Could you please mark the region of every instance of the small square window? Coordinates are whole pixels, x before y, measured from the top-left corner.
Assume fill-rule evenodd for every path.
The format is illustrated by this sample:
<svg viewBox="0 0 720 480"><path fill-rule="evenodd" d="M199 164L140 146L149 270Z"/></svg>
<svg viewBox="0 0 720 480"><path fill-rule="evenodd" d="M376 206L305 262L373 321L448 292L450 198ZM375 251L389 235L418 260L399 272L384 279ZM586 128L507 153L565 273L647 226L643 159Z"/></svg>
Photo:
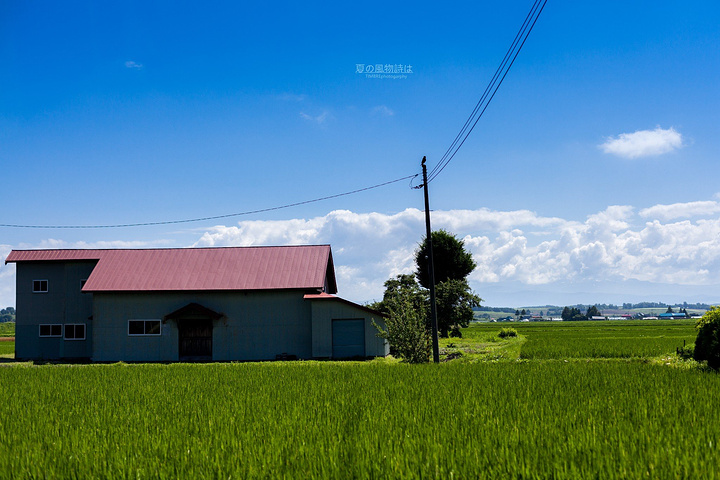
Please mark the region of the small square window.
<svg viewBox="0 0 720 480"><path fill-rule="evenodd" d="M160 335L161 332L160 321L157 321L151 320L149 321L145 321L145 335Z"/></svg>
<svg viewBox="0 0 720 480"><path fill-rule="evenodd" d="M65 331L64 340L85 340L85 324L65 324Z"/></svg>
<svg viewBox="0 0 720 480"><path fill-rule="evenodd" d="M144 322L142 321L131 321L133 320L129 321L128 330L128 334L131 335L143 335L145 334L144 329Z"/></svg>
<svg viewBox="0 0 720 480"><path fill-rule="evenodd" d="M160 320L128 320L128 336L157 336L161 335L161 324Z"/></svg>
<svg viewBox="0 0 720 480"><path fill-rule="evenodd" d="M47 293L48 291L48 280L33 280L33 293Z"/></svg>
<svg viewBox="0 0 720 480"><path fill-rule="evenodd" d="M40 324L39 327L39 337L62 337L62 324Z"/></svg>

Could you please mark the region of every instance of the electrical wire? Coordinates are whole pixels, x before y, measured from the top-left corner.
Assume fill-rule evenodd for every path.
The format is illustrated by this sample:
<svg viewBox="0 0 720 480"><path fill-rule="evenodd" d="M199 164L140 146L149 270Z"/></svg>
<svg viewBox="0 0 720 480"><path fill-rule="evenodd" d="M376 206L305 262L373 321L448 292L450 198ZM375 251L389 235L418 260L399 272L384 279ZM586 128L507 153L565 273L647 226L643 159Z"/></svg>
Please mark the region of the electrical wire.
<svg viewBox="0 0 720 480"><path fill-rule="evenodd" d="M476 104L473 110L463 126L436 166L428 173L431 176L439 169L443 162L450 154L452 150L460 140L476 114L485 100L492 86L496 81L501 72L505 67L509 58L514 50L522 33L525 29L537 4L537 0L536 2L528 13L520 29L517 33L510 47L506 53L501 63L496 70L490 82L486 87L481 97Z"/></svg>
<svg viewBox="0 0 720 480"><path fill-rule="evenodd" d="M432 182L447 166L457 153L474 129L503 82L544 8L548 0L535 0L532 8L526 17L511 46L506 53L502 61L467 120L441 159L429 173L427 183ZM102 229L166 225L192 223L242 216L279 210L313 203L359 193L409 179L411 188L420 188L424 185L412 186L413 181L419 174L415 174L347 192L273 207L228 214L187 219L138 223L95 225L40 225L18 224L0 224L0 228L51 229Z"/></svg>
<svg viewBox="0 0 720 480"><path fill-rule="evenodd" d="M481 118L500 87L535 25L548 0L536 0L525 19L513 42L480 99L458 134L439 162L435 166L428 175L428 183L434 180L447 166L463 145ZM492 94L488 95L492 90Z"/></svg>
<svg viewBox="0 0 720 480"><path fill-rule="evenodd" d="M221 215L179 220L149 222L143 223L110 224L104 225L33 225L11 224L0 224L0 227L11 228L40 229L100 229L153 226L179 224L198 222L228 218L268 212L309 204L350 195L374 189L409 179L410 181L419 175L415 174L389 181L350 191L318 198L273 207L241 212Z"/></svg>

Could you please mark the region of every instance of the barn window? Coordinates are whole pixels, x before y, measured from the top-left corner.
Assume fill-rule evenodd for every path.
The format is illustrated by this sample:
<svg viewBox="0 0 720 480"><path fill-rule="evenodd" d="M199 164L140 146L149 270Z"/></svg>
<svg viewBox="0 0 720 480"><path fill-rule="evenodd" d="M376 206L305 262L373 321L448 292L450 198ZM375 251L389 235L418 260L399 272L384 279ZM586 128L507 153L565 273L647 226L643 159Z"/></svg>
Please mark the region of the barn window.
<svg viewBox="0 0 720 480"><path fill-rule="evenodd" d="M39 327L39 337L62 337L62 324L40 324Z"/></svg>
<svg viewBox="0 0 720 480"><path fill-rule="evenodd" d="M65 324L65 331L64 340L85 340L85 324Z"/></svg>
<svg viewBox="0 0 720 480"><path fill-rule="evenodd" d="M48 280L33 280L33 293L47 293L48 291Z"/></svg>
<svg viewBox="0 0 720 480"><path fill-rule="evenodd" d="M161 335L161 324L160 320L128 320L128 336L157 336Z"/></svg>

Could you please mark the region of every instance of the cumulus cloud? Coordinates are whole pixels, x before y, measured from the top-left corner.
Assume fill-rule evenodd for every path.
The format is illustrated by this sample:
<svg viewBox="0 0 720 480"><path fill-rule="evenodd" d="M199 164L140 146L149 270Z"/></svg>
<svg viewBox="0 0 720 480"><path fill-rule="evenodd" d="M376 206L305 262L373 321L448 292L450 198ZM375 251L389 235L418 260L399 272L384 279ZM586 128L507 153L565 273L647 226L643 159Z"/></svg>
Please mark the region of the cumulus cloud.
<svg viewBox="0 0 720 480"><path fill-rule="evenodd" d="M640 282L644 285L702 286L708 290L720 283L716 275L720 270L720 219L703 217L692 220L687 218L720 210L716 203L701 201L670 205L657 205L636 212L633 207L625 205L610 206L579 221L539 215L529 210L501 211L486 209L433 211L433 229L445 228L462 239L479 267L469 276L470 284L480 295L496 286L518 285L552 291L559 285L585 285L595 282L618 285ZM332 244L340 295L358 303L382 298L384 281L393 276L414 271L414 252L425 231L423 211L411 208L394 214L366 213L338 210L317 217L267 221L255 220L241 221L234 225L217 225L201 233L193 246L235 246L313 244ZM134 248L166 245L171 242L123 242L71 243L49 238L40 244L13 248ZM14 292L13 273L10 266L0 267L0 293ZM0 246L0 253L8 253L11 246Z"/></svg>
<svg viewBox="0 0 720 480"><path fill-rule="evenodd" d="M616 137L609 137L604 143L599 146L604 152L631 159L649 156L655 156L671 152L680 148L683 146L683 136L672 127L668 129L663 129L659 126L654 130L642 130L631 133L625 133L621 134Z"/></svg>
<svg viewBox="0 0 720 480"><path fill-rule="evenodd" d="M661 220L669 220L681 218L688 218L700 216L707 216L717 214L720 210L720 203L716 201L694 201L696 202L679 203L664 205L658 205L640 210L639 214L643 217L649 217Z"/></svg>
<svg viewBox="0 0 720 480"><path fill-rule="evenodd" d="M630 280L685 285L705 285L718 283L712 273L720 270L720 220L668 222L661 205L642 210L642 221L631 206L615 205L590 215L583 221L574 221L553 217L544 217L530 211L495 211L487 209L442 211L433 211L433 229L445 228L462 238L479 266L470 276L471 285L482 294L483 285L511 282L527 285L549 285L561 282L621 282ZM199 246L328 243L333 246L341 294L358 302L381 298L383 282L393 275L414 272L413 253L424 233L424 213L416 209L408 209L395 214L361 213L339 210L320 217L279 221L244 221L235 226L217 226L204 233L195 245Z"/></svg>

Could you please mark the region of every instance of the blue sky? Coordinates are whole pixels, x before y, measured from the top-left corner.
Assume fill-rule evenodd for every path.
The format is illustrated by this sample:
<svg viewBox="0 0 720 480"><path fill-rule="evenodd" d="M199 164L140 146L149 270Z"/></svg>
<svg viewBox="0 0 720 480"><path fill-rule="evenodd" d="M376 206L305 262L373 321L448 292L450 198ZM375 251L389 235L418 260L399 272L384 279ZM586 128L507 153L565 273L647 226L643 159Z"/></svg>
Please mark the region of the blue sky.
<svg viewBox="0 0 720 480"><path fill-rule="evenodd" d="M265 5L129 2L109 6L95 2L28 2L5 2L0 8L0 152L3 177L1 224L78 225L137 223L213 216L273 207L353 190L418 173L423 155L432 169L458 133L510 45L533 2L367 3L352 5L302 2ZM430 187L435 227L448 229L465 240L480 267L469 277L476 292L493 306L586 302L720 300L720 190L715 181L720 140L720 6L715 2L580 2L550 1L494 100L459 153ZM421 194L405 181L360 194L260 214L180 225L90 230L0 228L0 254L13 248L170 247L303 243L332 243L342 296L360 302L381 298L383 281L391 275L412 271L411 253L423 234ZM357 63L410 66L405 78L369 78L356 72ZM14 267L0 267L0 305L14 305Z"/></svg>

